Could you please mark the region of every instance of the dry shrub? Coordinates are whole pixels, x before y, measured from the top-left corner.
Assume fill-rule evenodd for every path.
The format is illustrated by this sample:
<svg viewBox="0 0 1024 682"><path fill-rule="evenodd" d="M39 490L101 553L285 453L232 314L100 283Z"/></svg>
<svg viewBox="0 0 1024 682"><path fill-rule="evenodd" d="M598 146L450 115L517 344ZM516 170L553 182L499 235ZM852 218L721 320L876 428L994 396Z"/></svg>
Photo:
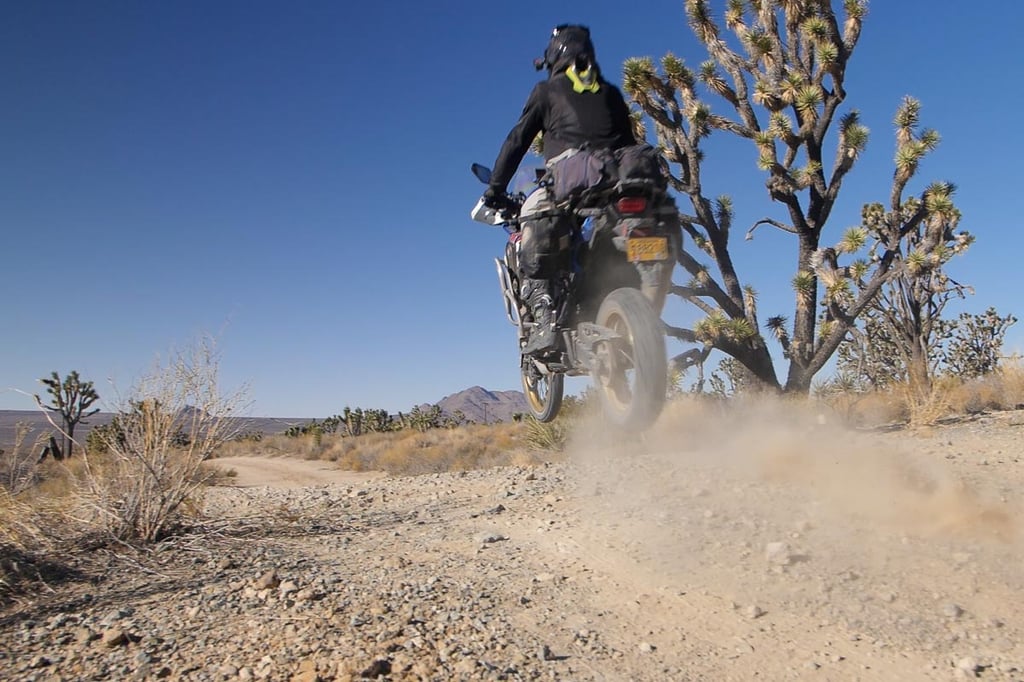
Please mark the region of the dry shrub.
<svg viewBox="0 0 1024 682"><path fill-rule="evenodd" d="M1010 362L1003 365L998 372L1002 382L1004 399L1008 408L1019 409L1024 405L1024 361L1018 358Z"/></svg>
<svg viewBox="0 0 1024 682"><path fill-rule="evenodd" d="M118 539L148 542L159 540L177 525L184 515L200 507L203 486L214 474L203 465L221 445L235 436L240 421L235 419L242 403L241 393L223 397L217 387L218 359L210 340L203 340L184 352L174 353L166 364L157 363L151 373L141 379L119 411L120 430L108 432L103 438L104 453L87 453L81 458L85 469L80 493L90 516L89 521Z"/></svg>
<svg viewBox="0 0 1024 682"><path fill-rule="evenodd" d="M958 388L954 395L954 403L959 413L976 413L985 411L1019 409L1024 403L1024 366L1017 360L1000 367L997 371L981 377L964 382Z"/></svg>
<svg viewBox="0 0 1024 682"><path fill-rule="evenodd" d="M26 443L32 426L20 421L15 428L15 438L13 446L0 450L0 488L4 488L10 495L17 495L35 485L38 480L38 458L34 453L39 452L44 440L44 435L38 435L31 446Z"/></svg>
<svg viewBox="0 0 1024 682"><path fill-rule="evenodd" d="M1024 405L1024 368L1018 360L1003 365L996 371L978 378L964 380L948 376L937 378L927 390L916 390L906 382L894 385L890 390L869 392L835 391L822 395L822 399L847 425L873 427L896 423L905 423L912 426L926 426L951 417L988 411L1019 409Z"/></svg>
<svg viewBox="0 0 1024 682"><path fill-rule="evenodd" d="M423 432L411 429L391 433L369 434L356 437L338 438L326 443L325 456L338 462L342 468L358 471L383 471L396 475L412 475L484 468L506 465L523 465L535 463L536 457L525 450L522 440L522 430L519 424L493 424L489 425L469 425L451 429L431 429Z"/></svg>

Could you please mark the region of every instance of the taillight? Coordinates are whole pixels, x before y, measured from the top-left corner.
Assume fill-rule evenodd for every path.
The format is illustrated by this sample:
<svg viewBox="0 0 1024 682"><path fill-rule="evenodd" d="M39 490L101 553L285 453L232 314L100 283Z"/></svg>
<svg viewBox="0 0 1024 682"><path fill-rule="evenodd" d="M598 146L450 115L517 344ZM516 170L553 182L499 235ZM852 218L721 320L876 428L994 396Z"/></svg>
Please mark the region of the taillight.
<svg viewBox="0 0 1024 682"><path fill-rule="evenodd" d="M617 201L616 205L620 213L627 214L632 214L644 212L646 208L647 201L645 197L622 197Z"/></svg>

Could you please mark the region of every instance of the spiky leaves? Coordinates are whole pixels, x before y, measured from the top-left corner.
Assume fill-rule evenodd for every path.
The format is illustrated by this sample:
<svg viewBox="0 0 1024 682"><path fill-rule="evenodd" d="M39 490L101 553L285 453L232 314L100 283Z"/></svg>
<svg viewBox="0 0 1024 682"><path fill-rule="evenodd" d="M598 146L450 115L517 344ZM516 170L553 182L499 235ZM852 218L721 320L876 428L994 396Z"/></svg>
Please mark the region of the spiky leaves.
<svg viewBox="0 0 1024 682"><path fill-rule="evenodd" d="M744 21L745 9L743 0L729 0L725 14L725 23L728 28L733 31L739 33L745 28Z"/></svg>
<svg viewBox="0 0 1024 682"><path fill-rule="evenodd" d="M869 234L868 230L859 226L849 228L845 231L841 240L837 245L836 250L839 253L853 254L859 251L865 246Z"/></svg>
<svg viewBox="0 0 1024 682"><path fill-rule="evenodd" d="M655 68L653 62L648 56L639 58L628 58L623 65L623 89L634 99L640 101L646 99L652 84L656 76Z"/></svg>
<svg viewBox="0 0 1024 682"><path fill-rule="evenodd" d="M822 168L821 163L814 161L809 161L804 167L794 170L791 175L797 188L802 190L810 186L819 178Z"/></svg>
<svg viewBox="0 0 1024 682"><path fill-rule="evenodd" d="M800 114L803 121L813 121L817 120L819 114L818 109L821 105L823 101L823 94L821 88L814 84L809 84L801 87L795 94L794 105Z"/></svg>
<svg viewBox="0 0 1024 682"><path fill-rule="evenodd" d="M859 38L862 26L863 20L866 16L868 11L868 4L867 0L844 0L844 8L846 15L843 28L843 42L845 47L848 51L853 49Z"/></svg>
<svg viewBox="0 0 1024 682"><path fill-rule="evenodd" d="M725 340L738 344L745 343L757 336L757 332L745 318L730 318L717 311L696 323L694 330L697 340L712 345L717 341Z"/></svg>
<svg viewBox="0 0 1024 682"><path fill-rule="evenodd" d="M731 91L726 81L722 76L715 61L713 60L707 60L701 64L699 77L701 82L712 92L721 96L727 97Z"/></svg>
<svg viewBox="0 0 1024 682"><path fill-rule="evenodd" d="M719 34L718 27L715 22L708 4L707 0L686 0L686 11L690 26L693 31L700 41L706 44L718 38Z"/></svg>
<svg viewBox="0 0 1024 682"><path fill-rule="evenodd" d="M898 202L899 194L910 178L915 175L923 157L936 148L940 140L939 134L935 130L927 129L919 131L920 102L912 97L906 96L902 102L896 113L895 119L897 146L894 160L896 168L893 201L894 205Z"/></svg>
<svg viewBox="0 0 1024 682"><path fill-rule="evenodd" d="M850 164L865 150L870 135L867 127L861 124L858 111L854 110L844 115L840 120L839 130L840 136L840 145L839 152L841 159L848 159Z"/></svg>
<svg viewBox="0 0 1024 682"><path fill-rule="evenodd" d="M661 65L666 80L671 87L685 95L689 94L691 97L695 82L695 78L693 73L685 64L683 60L671 53L667 53L662 59Z"/></svg>
<svg viewBox="0 0 1024 682"><path fill-rule="evenodd" d="M799 271L793 278L791 282L798 299L807 302L813 299L817 282L814 272L808 271Z"/></svg>
<svg viewBox="0 0 1024 682"><path fill-rule="evenodd" d="M831 40L831 29L827 21L822 16L811 16L804 21L801 26L801 30L804 36L808 41L816 46L819 46Z"/></svg>

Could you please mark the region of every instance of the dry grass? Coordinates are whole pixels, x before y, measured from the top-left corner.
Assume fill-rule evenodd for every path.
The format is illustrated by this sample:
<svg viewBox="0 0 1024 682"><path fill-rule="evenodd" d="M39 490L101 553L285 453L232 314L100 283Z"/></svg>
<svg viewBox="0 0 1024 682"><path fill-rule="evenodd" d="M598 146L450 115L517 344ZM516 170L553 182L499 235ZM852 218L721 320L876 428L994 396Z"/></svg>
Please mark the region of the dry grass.
<svg viewBox="0 0 1024 682"><path fill-rule="evenodd" d="M433 429L423 432L410 429L395 433L367 435L352 439L340 439L326 451L327 458L335 460L344 468L359 471L383 471L397 475L413 475L485 468L503 465L524 465L538 462L538 458L523 447L520 425L499 424L495 425L471 425L454 429Z"/></svg>
<svg viewBox="0 0 1024 682"><path fill-rule="evenodd" d="M891 390L864 393L840 392L825 396L823 400L846 424L868 428L898 423L913 426L927 426L952 417L988 411L1019 409L1024 403L1024 366L1018 361L1007 363L996 372L981 378L964 381L954 377L943 377L935 380L929 390L919 391L904 383L894 386Z"/></svg>
<svg viewBox="0 0 1024 682"><path fill-rule="evenodd" d="M366 434L354 437L327 434L317 438L313 436L288 437L279 435L266 437L258 443L228 443L218 450L217 456L281 456L334 461L343 469L357 471L382 471L395 475L412 475L485 468L506 465L526 465L542 462L542 453L531 450L526 441L527 435L523 424L468 425L453 429L431 429L423 432L411 429L395 432Z"/></svg>
<svg viewBox="0 0 1024 682"><path fill-rule="evenodd" d="M30 445L28 437L31 427L26 423L18 423L15 428L15 439L13 445L0 450L0 487L14 496L38 483L38 457L35 453L40 452L44 437L41 433Z"/></svg>

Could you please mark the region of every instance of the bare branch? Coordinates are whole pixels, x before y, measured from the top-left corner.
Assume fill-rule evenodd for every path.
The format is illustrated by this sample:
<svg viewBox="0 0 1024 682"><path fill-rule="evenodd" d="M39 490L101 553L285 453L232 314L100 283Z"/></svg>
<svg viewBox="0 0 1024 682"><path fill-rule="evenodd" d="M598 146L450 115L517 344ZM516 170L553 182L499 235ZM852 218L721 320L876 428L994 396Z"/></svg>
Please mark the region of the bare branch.
<svg viewBox="0 0 1024 682"><path fill-rule="evenodd" d="M799 234L798 230L792 226L768 218L764 218L754 223L747 231L745 238L748 241L753 239L756 228L762 224L766 224L792 234Z"/></svg>

